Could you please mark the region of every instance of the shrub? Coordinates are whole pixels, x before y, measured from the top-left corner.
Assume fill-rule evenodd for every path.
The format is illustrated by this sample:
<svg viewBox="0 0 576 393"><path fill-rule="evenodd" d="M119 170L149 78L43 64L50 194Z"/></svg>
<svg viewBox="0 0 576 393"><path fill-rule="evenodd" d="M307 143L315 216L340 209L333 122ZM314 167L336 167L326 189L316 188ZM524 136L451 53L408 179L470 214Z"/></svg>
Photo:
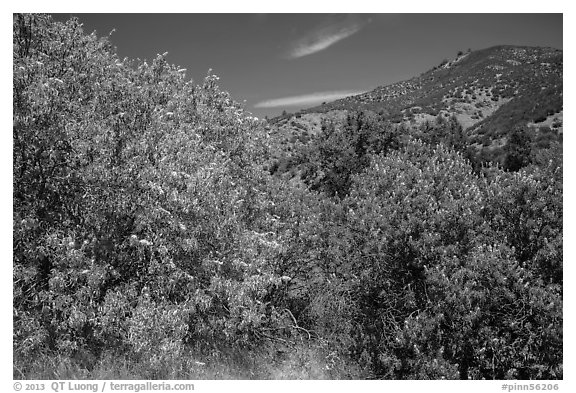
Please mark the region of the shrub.
<svg viewBox="0 0 576 393"><path fill-rule="evenodd" d="M240 106L216 86L217 77L209 74L200 86L185 81L182 71L159 56L149 64L118 59L108 41L85 35L74 18L62 25L43 15L14 15L14 336L15 362L25 374L37 354L50 352L72 357L84 352L97 359L110 349L129 359L149 362L151 368L172 362L188 348L254 347L267 340L261 333L279 328L285 323L273 307L265 306L264 298L282 282L266 265L267 254L275 254L275 244L260 237L270 223L261 213L263 164L268 155L262 125L244 113Z"/></svg>

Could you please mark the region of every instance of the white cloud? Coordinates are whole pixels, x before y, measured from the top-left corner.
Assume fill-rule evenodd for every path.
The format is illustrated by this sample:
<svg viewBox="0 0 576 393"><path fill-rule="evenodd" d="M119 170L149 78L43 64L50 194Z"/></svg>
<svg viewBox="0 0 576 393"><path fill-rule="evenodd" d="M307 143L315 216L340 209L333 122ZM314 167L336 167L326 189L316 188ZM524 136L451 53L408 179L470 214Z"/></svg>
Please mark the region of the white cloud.
<svg viewBox="0 0 576 393"><path fill-rule="evenodd" d="M324 92L317 92L309 94L272 99L259 102L254 105L255 108L269 108L284 107L299 106L319 104L325 101L331 101L354 95L362 94L365 91L328 91Z"/></svg>
<svg viewBox="0 0 576 393"><path fill-rule="evenodd" d="M291 59L303 57L324 50L338 42L358 32L371 21L354 16L349 16L343 20L335 22L329 24L315 29L311 31L303 37L293 43L286 56Z"/></svg>

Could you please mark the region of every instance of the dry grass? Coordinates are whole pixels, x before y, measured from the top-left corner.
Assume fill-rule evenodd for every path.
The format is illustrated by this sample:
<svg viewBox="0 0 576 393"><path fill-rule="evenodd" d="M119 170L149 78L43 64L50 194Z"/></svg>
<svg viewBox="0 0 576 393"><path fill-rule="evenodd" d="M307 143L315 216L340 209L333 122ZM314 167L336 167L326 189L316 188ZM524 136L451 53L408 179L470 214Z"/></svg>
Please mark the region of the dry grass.
<svg viewBox="0 0 576 393"><path fill-rule="evenodd" d="M144 359L134 360L126 357L107 354L89 364L82 359L59 355L43 355L27 361L15 361L13 375L14 379L51 380L55 379L68 380L130 380L134 379L153 380L163 379L168 380L275 380L286 379L290 380L339 379L353 379L362 378L358 369L350 362L343 361L330 352L314 344L303 342L295 346L280 348L268 348L250 352L238 351L220 354L214 358L206 360L206 356L195 356L191 354L166 361L155 359Z"/></svg>

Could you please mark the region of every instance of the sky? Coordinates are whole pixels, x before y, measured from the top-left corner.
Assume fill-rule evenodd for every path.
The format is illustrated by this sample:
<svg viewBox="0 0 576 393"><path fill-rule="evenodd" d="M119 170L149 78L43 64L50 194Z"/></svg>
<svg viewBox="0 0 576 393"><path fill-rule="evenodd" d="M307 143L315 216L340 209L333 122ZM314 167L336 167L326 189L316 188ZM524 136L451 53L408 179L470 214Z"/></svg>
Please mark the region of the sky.
<svg viewBox="0 0 576 393"><path fill-rule="evenodd" d="M416 76L438 64L445 58L454 58L459 50L480 49L501 44L562 47L563 14L279 14L211 14L190 13L186 14L57 14L57 19L64 20L74 15L82 22L86 33L96 32L101 37L115 29L110 38L120 57L151 59L159 53L168 52L167 61L187 69L187 77L200 83L210 70L220 78L220 88L230 92L236 101L245 102L245 109L259 117L279 115L284 110L292 112L349 95L359 93Z"/></svg>

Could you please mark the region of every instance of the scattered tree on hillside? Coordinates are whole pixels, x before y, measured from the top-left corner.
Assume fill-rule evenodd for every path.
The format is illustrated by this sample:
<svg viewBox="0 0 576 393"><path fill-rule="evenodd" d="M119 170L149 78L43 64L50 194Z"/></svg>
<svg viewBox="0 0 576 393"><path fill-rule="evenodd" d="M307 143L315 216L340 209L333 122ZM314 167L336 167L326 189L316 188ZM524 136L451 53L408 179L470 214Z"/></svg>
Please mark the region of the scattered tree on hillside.
<svg viewBox="0 0 576 393"><path fill-rule="evenodd" d="M504 149L505 156L503 165L505 170L512 171L517 171L530 163L531 145L531 139L529 134L525 127L517 127L511 132L507 143Z"/></svg>

